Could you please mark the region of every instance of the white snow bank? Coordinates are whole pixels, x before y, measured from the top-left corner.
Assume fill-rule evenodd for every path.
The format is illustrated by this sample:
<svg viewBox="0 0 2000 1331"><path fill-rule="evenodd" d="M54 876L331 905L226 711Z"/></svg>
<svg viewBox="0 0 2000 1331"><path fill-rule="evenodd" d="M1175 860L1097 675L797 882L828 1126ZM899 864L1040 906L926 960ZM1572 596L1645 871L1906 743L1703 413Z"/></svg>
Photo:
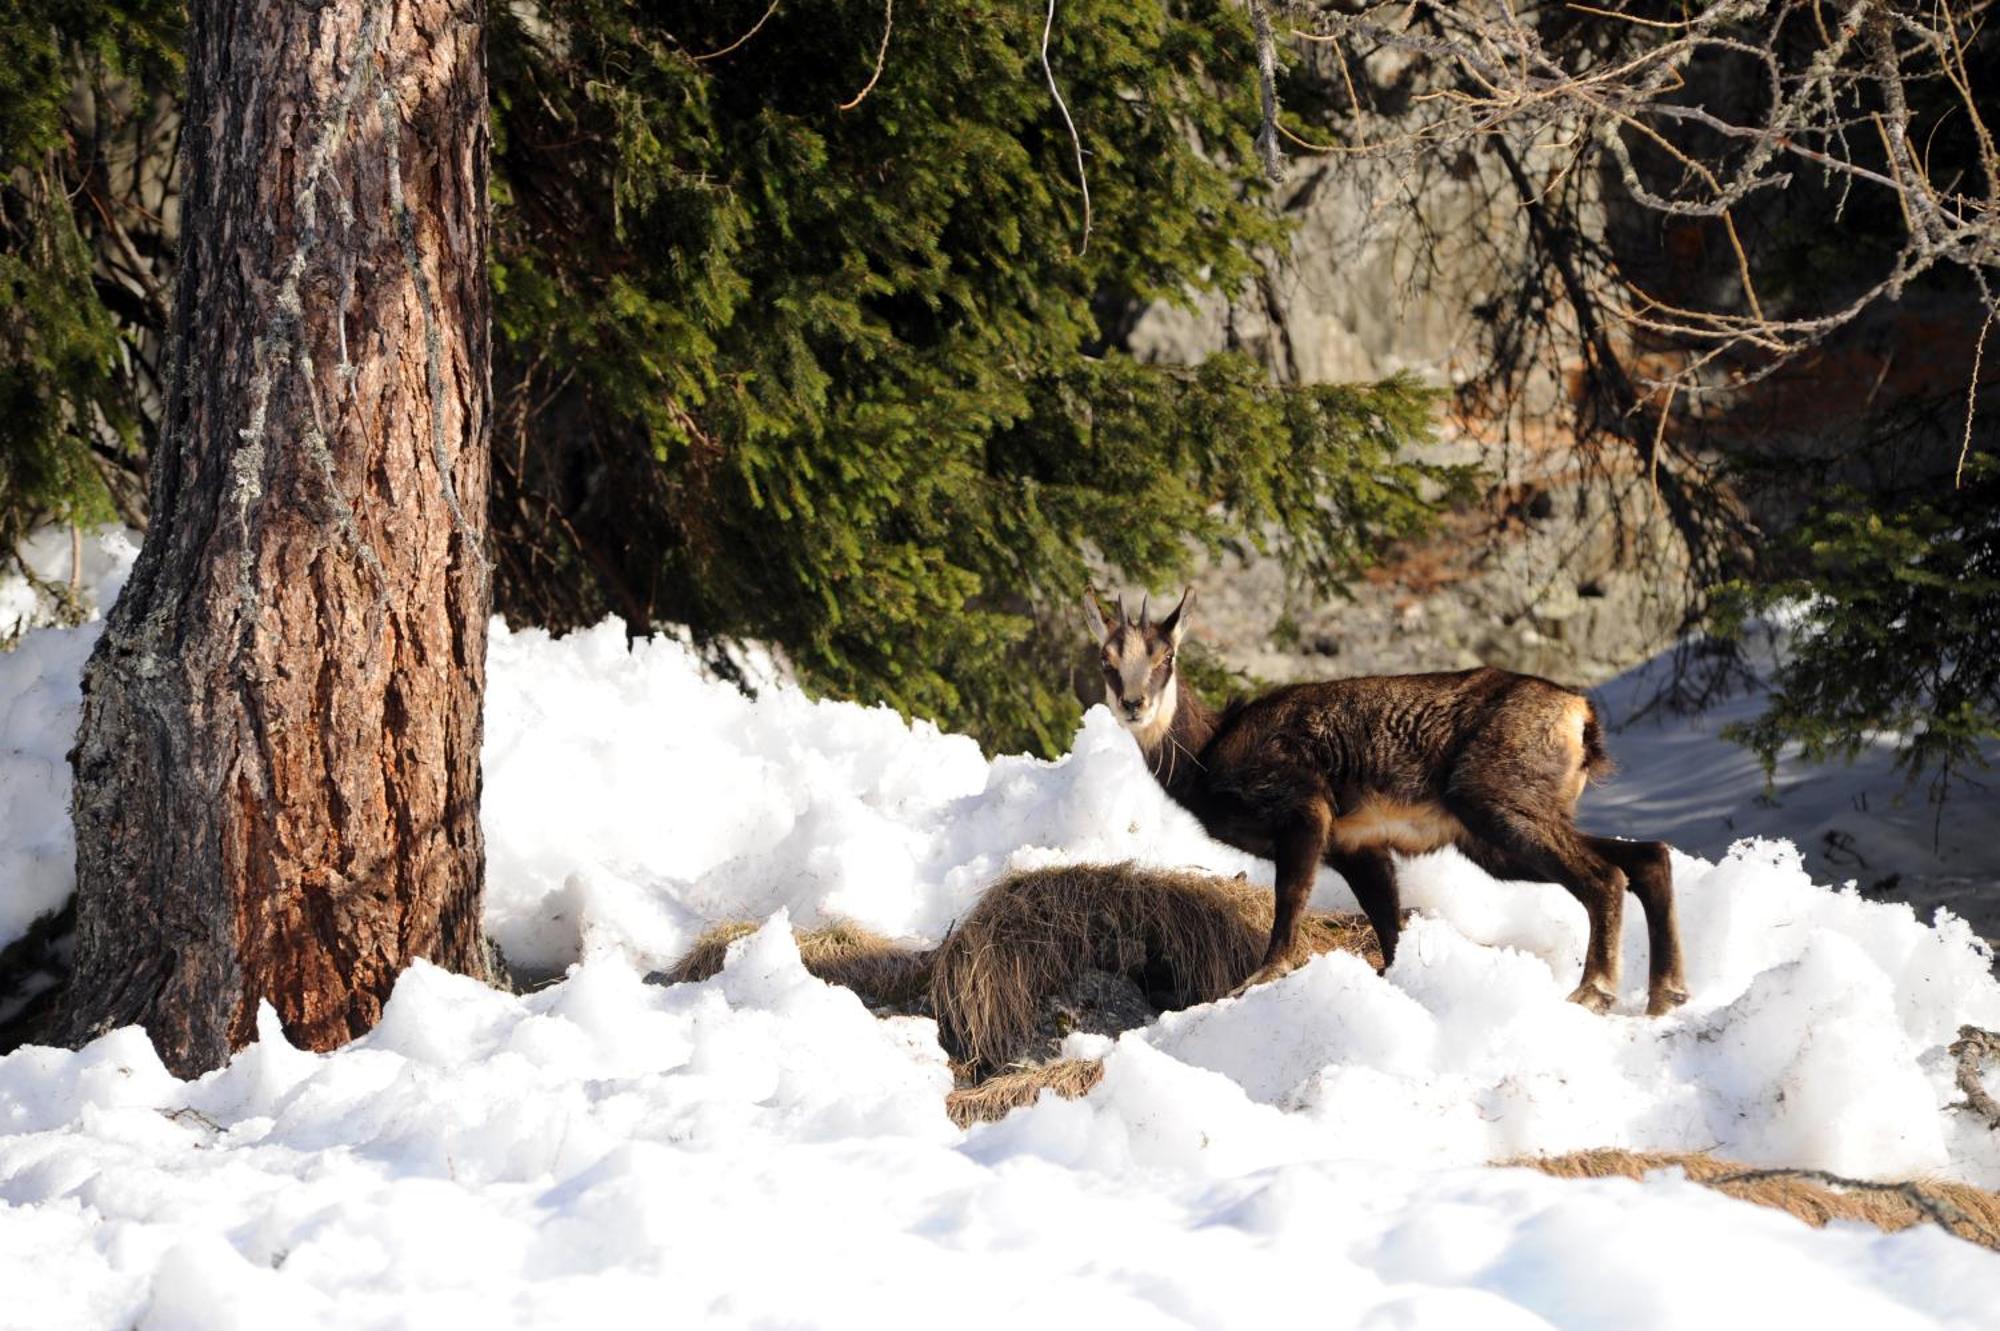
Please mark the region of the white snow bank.
<svg viewBox="0 0 2000 1331"><path fill-rule="evenodd" d="M421 966L404 977L377 1032L330 1057L290 1050L273 1024L226 1069L192 1084L174 1080L130 1029L74 1053L29 1048L0 1060L0 1327L551 1326L627 1321L893 1326L924 1322L1235 1326L1282 1316L1364 1327L1724 1326L1762 1315L1891 1326L1991 1324L2000 1259L1935 1232L1814 1231L1676 1181L1575 1183L1482 1167L1480 1161L1593 1146L1690 1149L1877 1178L1932 1173L2000 1184L1996 1136L1958 1111L1947 1045L1961 1022L2000 1026L1991 959L1965 924L1816 885L1787 843L1748 840L1713 858L1674 861L1693 1003L1669 1018L1643 1018L1644 924L1628 907L1620 1011L1597 1018L1563 1001L1582 965L1584 913L1554 886L1497 883L1449 852L1406 865L1405 901L1422 912L1386 978L1345 955L1116 1040L1075 1040L1107 1061L1100 1088L962 1135L943 1118L944 1062L929 1022L876 1022L852 995L805 976L784 923L842 916L912 941L936 939L1008 867L1132 858L1269 878L1270 867L1212 843L1152 785L1128 737L1097 708L1062 761L984 760L970 740L770 683L755 702L701 676L688 650L661 639L629 649L615 624L559 641L495 624L488 679L488 922L517 964L571 971L559 986L518 999ZM70 890L66 753L76 721L76 679L96 629L31 633L0 665L0 943ZM638 982L716 919L772 918L709 984L664 989ZM1328 873L1318 903L1352 905Z"/></svg>
<svg viewBox="0 0 2000 1331"><path fill-rule="evenodd" d="M1725 1151L1748 1159L1881 1178L1943 1171L2000 1183L2000 1151L1982 1126L1945 1107L1958 1098L1946 1049L1960 1023L2000 1024L2000 997L1984 947L1961 920L1919 921L1909 907L1815 886L1786 842L1745 840L1714 864L1682 855L1674 864L1693 1004L1667 1021L1594 1017L1562 1001L1580 973L1587 926L1581 908L1553 885L1498 884L1452 852L1412 861L1402 873L1406 903L1425 912L1386 982L1350 958L1327 958L1283 984L1169 1020L1128 1040L1225 1075L1254 1101L1286 1109L1361 1156L1461 1163L1602 1145ZM1093 709L1063 760L982 759L969 740L874 709L811 700L782 685L751 701L699 676L684 648L660 640L628 651L616 625L566 639L495 630L488 743L489 920L513 960L552 968L580 955L616 952L645 968L666 965L706 923L787 909L803 923L839 916L912 941L935 940L1003 870L1057 861L1134 859L1270 877L1270 866L1212 843L1147 777L1135 748L1104 709ZM1644 918L1633 902L1626 912L1623 1014L1644 1009ZM1316 894L1321 905L1353 908L1330 871Z"/></svg>
<svg viewBox="0 0 2000 1331"><path fill-rule="evenodd" d="M1824 892L1804 879L1790 846L1743 846L1720 867L1683 859L1677 865L1695 1003L1671 1018L1598 1017L1562 1000L1579 969L1583 924L1542 886L1490 884L1456 856L1417 865L1418 897L1435 916L1416 921L1386 979L1351 954L1324 955L1284 980L1230 1000L1174 1014L1125 1037L1107 1054L1107 1072L1133 1060L1154 1077L1164 1054L1177 1070L1207 1069L1232 1098L1285 1111L1247 1143L1280 1159L1318 1153L1380 1161L1470 1163L1599 1147L1712 1152L1753 1163L1821 1168L1852 1177L1904 1178L1952 1172L2000 1183L2000 1154L1985 1124L1946 1108L1958 1098L1947 1046L1961 1021L1993 1024L2000 1000L1980 945L1958 921L1927 931L1900 909ZM1115 1168L1097 1155L1104 1139L1117 1143L1110 1159L1174 1121L1142 1102L1105 1094L1065 1113L1094 1120L1061 1159ZM1628 967L1625 1011L1643 1009L1643 968ZM1500 892L1528 897L1513 924L1502 919ZM1207 1131L1199 1110L1185 1113L1184 1136ZM1627 957L1644 957L1638 924L1627 933Z"/></svg>
<svg viewBox="0 0 2000 1331"><path fill-rule="evenodd" d="M1674 669L1671 654L1663 654L1590 692L1611 729L1608 745L1621 766L1620 776L1588 795L1586 809L1595 828L1618 835L1663 839L1692 854L1718 860L1738 840L1749 836L1790 839L1804 855L1807 870L1822 883L1857 882L1864 890L1949 906L1989 937L2000 937L2000 802L1976 782L1961 783L1942 810L1929 800L1929 786L1897 770L1892 737L1883 736L1850 763L1807 763L1793 751L1782 754L1769 789L1756 755L1720 734L1727 725L1755 720L1770 702L1761 684L1717 700L1700 714L1684 715L1651 706ZM1783 631L1754 633L1745 648L1750 664L1767 677L1777 669ZM2000 762L2000 742L1981 746L1988 762Z"/></svg>
<svg viewBox="0 0 2000 1331"><path fill-rule="evenodd" d="M0 651L0 948L17 939L38 916L60 907L74 888L74 846L69 806L71 775L67 757L79 719L81 671L102 628L96 616L76 628L30 628L48 608L25 580L16 575L0 578L0 637L23 631L12 651ZM113 527L82 538L82 599L88 607L111 605L138 552L129 533ZM68 533L45 530L26 544L21 556L39 576L68 580L70 551Z"/></svg>
<svg viewBox="0 0 2000 1331"><path fill-rule="evenodd" d="M52 592L74 596L87 615L112 604L137 554L137 533L115 526L84 532L62 527L44 527L31 534L14 552L18 564L32 575L32 581L17 570L0 577L0 641L56 622L62 608Z"/></svg>
<svg viewBox="0 0 2000 1331"><path fill-rule="evenodd" d="M1777 1322L1891 1328L1984 1324L2000 1281L2000 1259L1928 1228L1890 1237L1847 1225L1823 1233L1677 1180L1565 1182L1522 1171L1414 1167L1252 1099L1237 1082L1134 1040L1112 1055L1103 1087L1083 1103L1050 1102L962 1136L941 1112L947 1074L927 1021L875 1021L852 995L806 976L782 916L736 946L722 975L702 985L651 987L612 955L585 962L561 986L518 999L420 965L405 977L377 1031L332 1056L291 1050L274 1024L226 1069L189 1084L171 1078L136 1031L117 1032L74 1054L27 1049L0 1064L0 1326L216 1331L286 1328L686 1326L1232 1326L1290 1324L1382 1328L1687 1327Z"/></svg>
<svg viewBox="0 0 2000 1331"><path fill-rule="evenodd" d="M1147 779L1129 737L1100 709L1087 719L1070 755L1057 764L1016 756L987 762L974 741L880 708L811 699L789 685L767 687L754 702L727 684L703 678L691 650L664 637L628 645L616 621L555 641L539 630L512 631L496 620L490 645L484 813L489 862L487 919L510 962L531 969L554 969L606 947L661 968L682 954L708 922L761 917L783 906L807 924L838 916L895 937L934 942L1004 870L1068 860L1141 859L1270 877L1270 866L1212 842Z"/></svg>

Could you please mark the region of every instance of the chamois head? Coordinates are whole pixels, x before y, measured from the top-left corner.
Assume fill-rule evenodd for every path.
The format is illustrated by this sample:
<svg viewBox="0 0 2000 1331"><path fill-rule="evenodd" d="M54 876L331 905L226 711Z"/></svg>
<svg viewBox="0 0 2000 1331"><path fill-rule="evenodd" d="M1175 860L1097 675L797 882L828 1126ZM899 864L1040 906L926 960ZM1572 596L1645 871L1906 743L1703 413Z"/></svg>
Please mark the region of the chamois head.
<svg viewBox="0 0 2000 1331"><path fill-rule="evenodd" d="M1151 621L1148 600L1143 601L1136 621L1125 609L1122 595L1118 603L1116 622L1109 626L1094 593L1087 594L1084 604L1088 621L1100 640L1100 664L1104 679L1106 704L1146 750L1155 747L1171 728L1177 701L1176 655L1185 633L1194 594L1188 588L1173 612L1157 623Z"/></svg>

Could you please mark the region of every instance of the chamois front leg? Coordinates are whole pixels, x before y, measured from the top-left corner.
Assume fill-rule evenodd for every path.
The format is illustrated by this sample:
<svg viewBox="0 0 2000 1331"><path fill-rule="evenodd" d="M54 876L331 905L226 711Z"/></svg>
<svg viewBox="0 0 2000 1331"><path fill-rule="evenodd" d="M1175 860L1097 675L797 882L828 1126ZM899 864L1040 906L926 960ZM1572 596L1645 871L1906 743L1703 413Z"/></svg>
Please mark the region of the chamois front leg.
<svg viewBox="0 0 2000 1331"><path fill-rule="evenodd" d="M1316 879L1317 870L1326 846L1332 819L1324 804L1317 801L1287 819L1272 838L1276 870L1273 928L1261 966L1232 993L1239 994L1256 985L1279 977L1290 970L1297 944L1299 924Z"/></svg>

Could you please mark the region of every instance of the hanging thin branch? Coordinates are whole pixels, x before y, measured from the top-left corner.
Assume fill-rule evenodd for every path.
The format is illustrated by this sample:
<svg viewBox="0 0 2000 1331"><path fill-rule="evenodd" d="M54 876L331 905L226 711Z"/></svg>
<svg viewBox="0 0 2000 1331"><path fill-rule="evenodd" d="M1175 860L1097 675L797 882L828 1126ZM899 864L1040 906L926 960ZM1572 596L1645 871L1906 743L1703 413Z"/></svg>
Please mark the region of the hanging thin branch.
<svg viewBox="0 0 2000 1331"><path fill-rule="evenodd" d="M1074 148L1077 172L1083 205L1083 224L1082 237L1077 253L1081 258L1087 251L1091 229L1091 206L1083 152L1078 131L1055 80L1048 53L1055 12L1055 0L1049 1L1041 47L1041 61L1050 90L1068 128Z"/></svg>
<svg viewBox="0 0 2000 1331"><path fill-rule="evenodd" d="M777 11L782 0L774 0L751 28L736 39L725 46L709 52L694 55L690 58L696 63L703 63L717 59L732 53L753 39ZM885 29L884 42L885 49L887 33ZM878 59L878 75L880 65Z"/></svg>
<svg viewBox="0 0 2000 1331"><path fill-rule="evenodd" d="M860 105L873 89L881 77L885 65L887 49L893 25L893 0L885 0L884 28L873 71L866 84L850 101L841 104L836 108L843 113Z"/></svg>

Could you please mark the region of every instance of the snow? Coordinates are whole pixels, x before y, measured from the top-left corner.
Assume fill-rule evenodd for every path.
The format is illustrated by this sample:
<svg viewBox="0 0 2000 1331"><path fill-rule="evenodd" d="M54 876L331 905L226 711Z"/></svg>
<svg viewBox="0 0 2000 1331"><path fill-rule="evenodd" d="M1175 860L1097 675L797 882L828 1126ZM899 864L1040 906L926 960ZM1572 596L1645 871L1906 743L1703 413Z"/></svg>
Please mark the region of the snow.
<svg viewBox="0 0 2000 1331"><path fill-rule="evenodd" d="M32 628L45 620L48 610L24 578L0 577L0 638L19 631L23 636L12 651L0 651L0 948L17 939L37 917L61 906L74 887L74 846L69 812L70 772L67 756L80 715L82 669L102 627L95 619L74 629ZM84 538L81 591L89 606L110 605L122 587L138 549L128 533L112 527ZM58 545L50 528L26 542L21 557L41 578L68 578L70 547L66 532Z"/></svg>
<svg viewBox="0 0 2000 1331"><path fill-rule="evenodd" d="M702 676L690 651L667 638L628 646L616 624L560 640L494 625L485 753L490 925L516 966L566 977L519 997L419 964L403 977L376 1031L331 1055L291 1049L270 1013L230 1066L189 1083L169 1075L138 1030L115 1030L77 1052L28 1047L0 1060L0 1328L555 1327L636 1322L735 1326L1069 1325L1240 1326L1297 1318L1363 1328L1661 1327L1785 1323L1992 1327L2000 1257L1927 1227L1887 1236L1850 1224L1818 1231L1679 1179L1563 1181L1487 1162L1596 1146L1688 1150L1866 1177L1942 1176L2000 1185L1996 1135L1957 1110L1948 1045L1960 1023L2000 1026L1990 952L1964 921L1822 885L1788 841L1758 838L1673 861L1693 1002L1666 1019L1644 1018L1644 925L1627 911L1625 988L1611 1017L1564 1003L1582 962L1584 915L1559 888L1494 882L1450 852L1406 864L1405 900L1420 911L1388 976L1337 953L1244 996L1171 1015L1117 1039L1072 1036L1071 1053L1105 1059L1099 1087L960 1133L942 1112L950 1071L928 1020L873 1018L854 995L805 974L790 929L839 915L918 944L938 938L1009 867L1126 858L1269 878L1269 866L1210 843L1150 782L1128 737L1098 708L1061 761L982 757L971 741L875 708L815 701L770 678L754 701ZM66 752L94 625L31 632L0 664L0 943L69 890ZM710 982L668 987L642 982L710 921L764 919ZM1623 744L1629 811L1646 812L1644 764ZM1318 904L1352 905L1330 872Z"/></svg>
<svg viewBox="0 0 2000 1331"><path fill-rule="evenodd" d="M1270 879L1270 865L1209 841L1194 820L1133 775L1137 760L1130 739L1104 711L1093 712L1062 764L1006 756L989 763L971 738L904 721L890 709L810 699L775 683L752 701L729 685L702 678L691 650L667 637L628 645L615 621L557 641L538 630L512 631L496 620L490 640L484 811L489 863L487 922L511 964L532 972L554 970L607 947L655 969L670 964L715 919L763 918L783 907L808 924L838 916L912 943L936 941L1002 871L1067 861L1139 858Z"/></svg>
<svg viewBox="0 0 2000 1331"><path fill-rule="evenodd" d="M1318 1324L1363 1327L1695 1326L1781 1313L1834 1325L1988 1325L2000 1259L1930 1228L1887 1237L1850 1225L1822 1233L1665 1176L1646 1182L1562 1182L1524 1171L1438 1165L1375 1112L1329 1118L1327 1100L1288 1114L1196 1059L1192 1012L1179 1030L1119 1041L1099 1090L1081 1102L1053 1101L961 1135L940 1112L949 1077L927 1021L873 1019L853 995L805 975L782 914L738 945L722 975L701 985L651 986L615 954L581 963L560 986L517 998L420 964L405 976L378 1030L331 1056L291 1050L267 1013L258 1041L223 1070L188 1084L170 1077L137 1031L116 1031L76 1054L29 1048L0 1063L0 1325L28 1327L563 1327L646 1320L660 1325L1019 1325L1242 1326L1310 1313ZM1319 995L1324 962L1253 1004L1219 1005L1205 1019L1261 1029L1271 1006Z"/></svg>
<svg viewBox="0 0 2000 1331"><path fill-rule="evenodd" d="M1969 918L1985 936L2000 938L2000 803L1975 771L1942 808L1930 801L1926 782L1911 783L1894 765L1893 736L1882 736L1852 763L1810 764L1788 755L1781 760L1769 792L1758 759L1747 749L1719 735L1724 726L1755 719L1768 701L1761 685L1733 694L1692 716L1648 708L1673 668L1670 654L1643 664L1592 692L1612 730L1608 743L1621 766L1621 776L1590 793L1586 817L1595 829L1621 835L1663 839L1691 853L1718 860L1740 838L1754 836L1792 840L1815 878L1835 885L1853 881L1873 896L1923 902L1926 910L1942 904ZM1770 674L1783 630L1752 634L1746 646L1751 665ZM1987 763L2000 761L2000 743L1981 748Z"/></svg>

